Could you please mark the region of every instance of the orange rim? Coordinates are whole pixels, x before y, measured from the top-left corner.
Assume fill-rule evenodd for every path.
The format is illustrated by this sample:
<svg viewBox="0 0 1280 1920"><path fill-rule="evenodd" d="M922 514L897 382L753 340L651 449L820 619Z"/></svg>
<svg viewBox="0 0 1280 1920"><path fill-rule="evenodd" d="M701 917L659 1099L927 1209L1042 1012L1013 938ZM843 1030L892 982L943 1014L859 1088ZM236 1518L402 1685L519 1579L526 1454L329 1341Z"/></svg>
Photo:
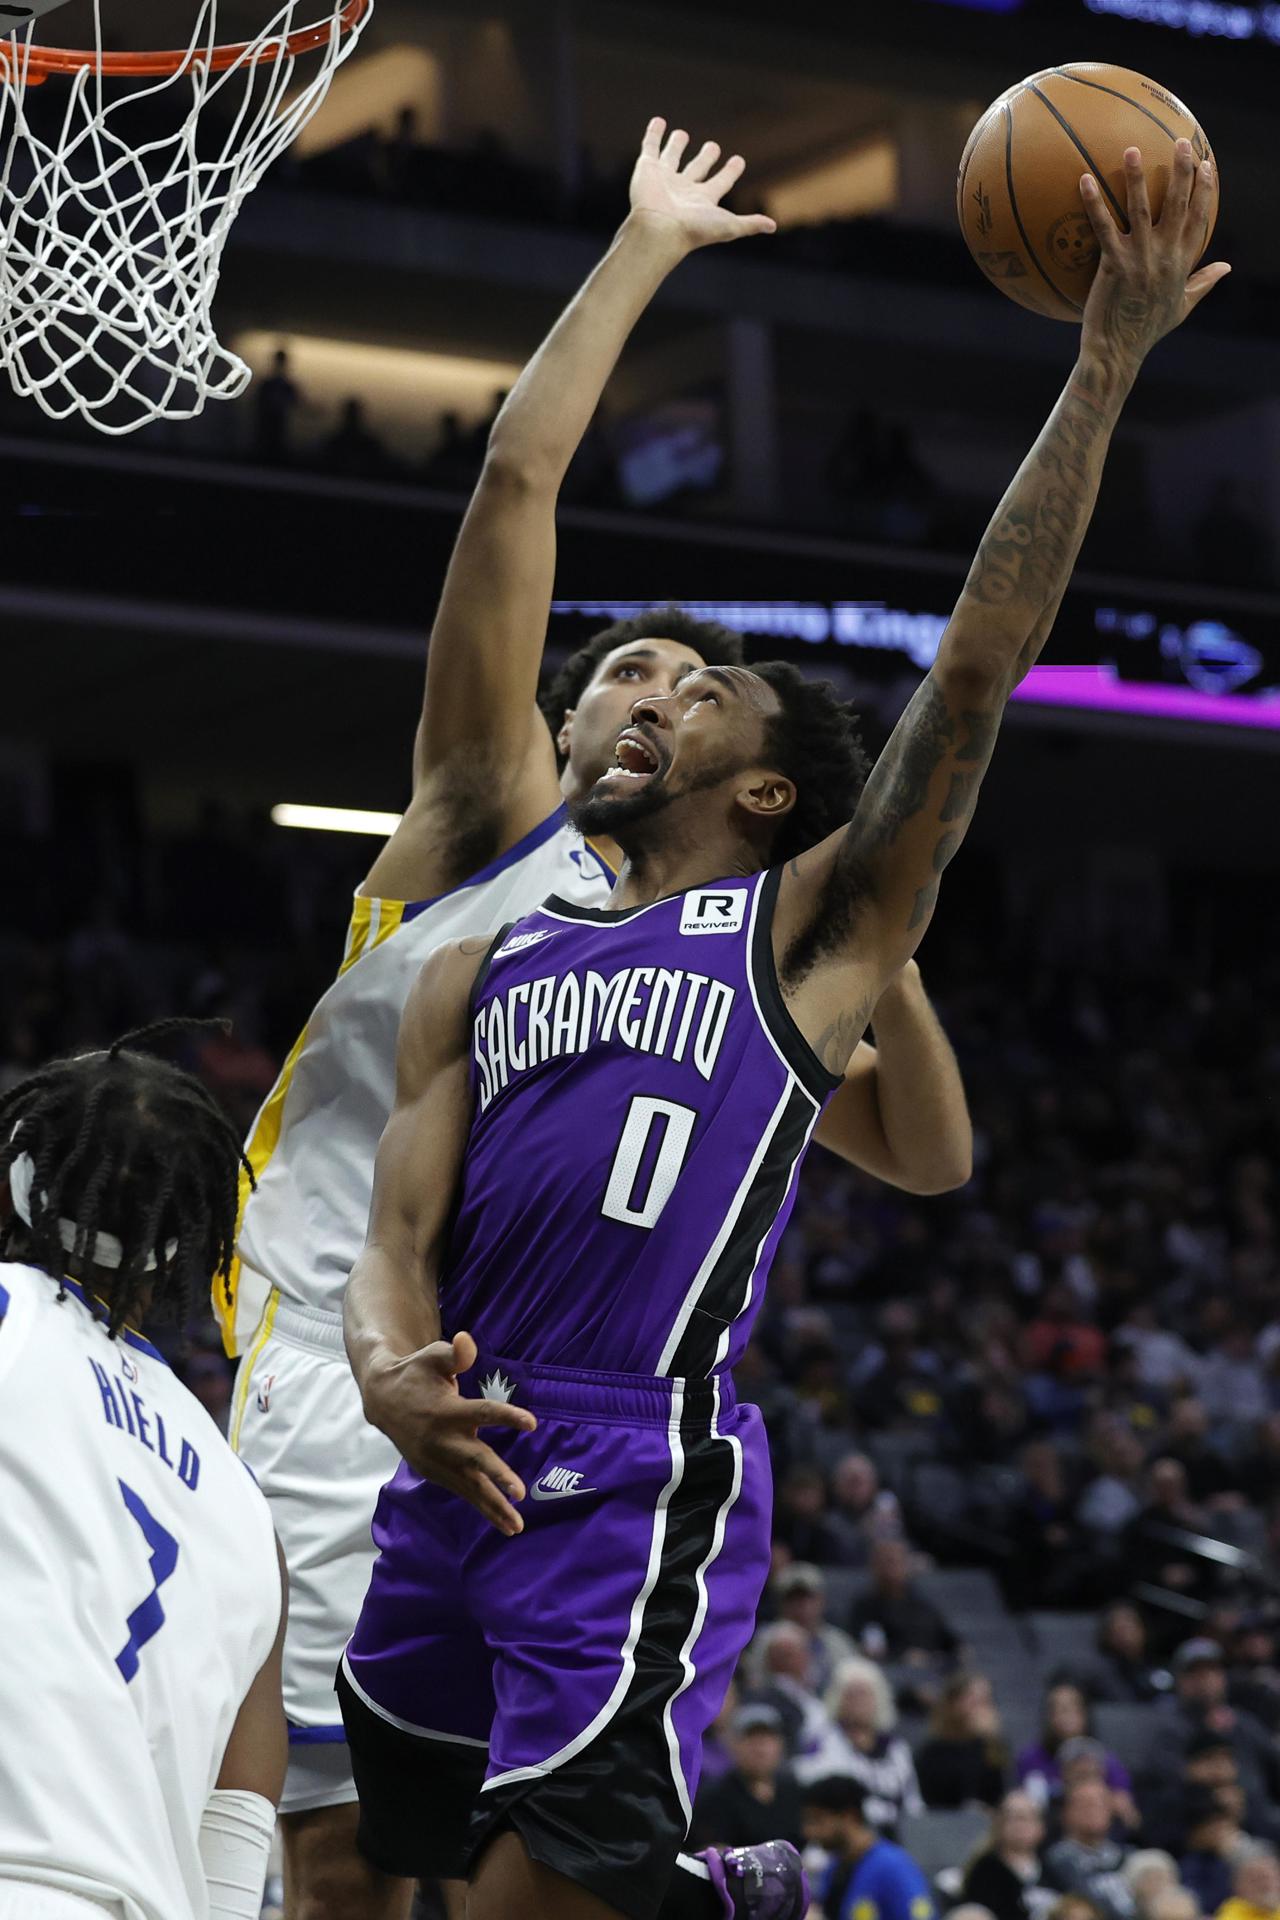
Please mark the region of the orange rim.
<svg viewBox="0 0 1280 1920"><path fill-rule="evenodd" d="M33 45L20 51L19 62L27 70L28 84L39 84L53 75L73 75L89 66L107 77L169 77L197 64L206 65L211 72L224 72L244 61L300 55L321 48L329 42L334 26L333 18L265 41L223 45L194 55L188 48L149 52L99 52ZM375 0L347 0L337 21L343 35L359 26L371 10ZM0 40L0 80L6 79L11 55L8 44Z"/></svg>

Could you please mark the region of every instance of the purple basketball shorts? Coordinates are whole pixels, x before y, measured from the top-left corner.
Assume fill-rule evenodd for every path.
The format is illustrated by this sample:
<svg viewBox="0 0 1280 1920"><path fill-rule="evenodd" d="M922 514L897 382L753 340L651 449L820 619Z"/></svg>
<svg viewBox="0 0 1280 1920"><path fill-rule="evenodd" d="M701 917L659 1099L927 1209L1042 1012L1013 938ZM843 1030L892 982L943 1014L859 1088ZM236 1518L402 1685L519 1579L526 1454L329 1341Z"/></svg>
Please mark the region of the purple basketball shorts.
<svg viewBox="0 0 1280 1920"><path fill-rule="evenodd" d="M655 1916L688 1827L703 1739L751 1633L769 1565L771 1475L759 1409L736 1406L731 1378L693 1381L568 1370L484 1356L469 1376L476 1389L532 1409L539 1421L533 1434L483 1433L525 1481L524 1531L512 1540L500 1535L469 1504L401 1467L380 1496L373 1532L380 1551L361 1616L342 1663L340 1690L361 1801L361 1846L374 1864L408 1877L458 1876L499 1828L515 1828L531 1855L637 1920Z"/></svg>

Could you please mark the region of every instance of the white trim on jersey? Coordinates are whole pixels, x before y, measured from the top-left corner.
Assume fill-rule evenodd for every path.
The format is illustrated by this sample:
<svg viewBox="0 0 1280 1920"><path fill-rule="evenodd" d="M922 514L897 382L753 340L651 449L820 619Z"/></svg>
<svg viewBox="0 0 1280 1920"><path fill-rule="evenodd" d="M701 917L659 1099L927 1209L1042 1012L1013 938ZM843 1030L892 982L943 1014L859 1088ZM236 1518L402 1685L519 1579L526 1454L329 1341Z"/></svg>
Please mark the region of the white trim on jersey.
<svg viewBox="0 0 1280 1920"><path fill-rule="evenodd" d="M758 1172L788 1105L797 1082L789 1067L788 1077L776 1106L748 1165L732 1202L686 1294L655 1367L655 1375L663 1376L669 1373L678 1347L697 1303L746 1202L754 1185Z"/></svg>
<svg viewBox="0 0 1280 1920"><path fill-rule="evenodd" d="M627 1636L622 1647L620 1672L611 1693L590 1723L572 1740L545 1761L496 1774L485 1781L481 1792L524 1780L542 1777L576 1756L607 1726L627 1698L635 1670L635 1652L643 1627L647 1605L658 1578L666 1536L668 1507L683 1478L685 1459L680 1431L684 1402L684 1382L678 1379L672 1381L672 1394L668 1425L668 1442L672 1463L672 1471L656 1503L649 1555L644 1580L632 1604Z"/></svg>
<svg viewBox="0 0 1280 1920"><path fill-rule="evenodd" d="M397 1716L374 1699L362 1686L353 1671L348 1656L348 1650L344 1649L341 1660L343 1675L361 1702L382 1720L411 1735L467 1746L485 1751L490 1744L487 1740L426 1727Z"/></svg>
<svg viewBox="0 0 1280 1920"><path fill-rule="evenodd" d="M740 1497L743 1474L743 1453L741 1443L735 1435L720 1435L718 1424L720 1409L720 1387L718 1379L712 1379L714 1402L710 1425L711 1435L729 1444L734 1454L734 1472L729 1492L718 1510L708 1551L696 1574L698 1601L692 1625L679 1657L685 1676L669 1698L664 1713L664 1727L672 1763L673 1776L686 1821L692 1822L692 1802L680 1757L679 1743L674 1724L674 1710L677 1701L697 1676L692 1653L704 1627L709 1603L705 1576L723 1548L729 1513Z"/></svg>

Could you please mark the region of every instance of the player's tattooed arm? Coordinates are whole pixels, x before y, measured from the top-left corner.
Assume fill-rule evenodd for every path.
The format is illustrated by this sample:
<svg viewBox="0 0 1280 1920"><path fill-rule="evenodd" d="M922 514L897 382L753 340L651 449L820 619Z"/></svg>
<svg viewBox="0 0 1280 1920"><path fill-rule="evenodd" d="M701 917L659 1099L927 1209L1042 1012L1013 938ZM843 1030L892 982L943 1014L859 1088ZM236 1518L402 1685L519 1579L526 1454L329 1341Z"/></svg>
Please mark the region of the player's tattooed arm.
<svg viewBox="0 0 1280 1920"><path fill-rule="evenodd" d="M475 1343L465 1331L444 1339L438 1304L438 1279L471 1119L470 998L479 969L494 941L469 939L441 947L426 963L405 1007L398 1050L396 1103L379 1147L367 1241L348 1281L344 1302L344 1330L348 1354L370 1423L386 1433L415 1471L471 1501L499 1530L511 1535L522 1530L513 1502L525 1494L520 1480L476 1434L480 1426L503 1425L527 1429L535 1423L526 1410L461 1396L457 1379L475 1363Z"/></svg>
<svg viewBox="0 0 1280 1920"><path fill-rule="evenodd" d="M936 663L908 706L876 764L850 826L798 860L784 882L774 935L781 954L783 986L796 992L823 957L858 958L862 971L851 999L875 995L915 951L934 911L943 874L964 839L1010 694L1038 658L1048 638L1094 508L1113 430L1143 359L1160 338L1185 318L1227 270L1222 263L1190 272L1203 247L1212 174L1195 165L1186 142L1180 143L1161 219L1152 224L1140 156L1135 148L1126 153L1130 232L1121 236L1088 175L1081 190L1099 240L1101 260L1086 306L1079 359L1054 409L987 529L941 644Z"/></svg>

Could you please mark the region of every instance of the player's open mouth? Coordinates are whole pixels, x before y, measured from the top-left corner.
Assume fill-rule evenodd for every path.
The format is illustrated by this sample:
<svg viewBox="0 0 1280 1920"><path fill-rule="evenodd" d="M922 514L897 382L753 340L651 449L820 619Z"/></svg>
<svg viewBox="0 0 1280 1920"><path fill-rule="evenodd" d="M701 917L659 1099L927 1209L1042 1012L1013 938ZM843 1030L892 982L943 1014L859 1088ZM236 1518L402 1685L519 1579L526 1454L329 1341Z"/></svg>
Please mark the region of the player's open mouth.
<svg viewBox="0 0 1280 1920"><path fill-rule="evenodd" d="M615 762L608 770L608 777L621 776L634 781L650 780L660 769L661 763L658 753L638 731L629 730L619 737L615 752Z"/></svg>

